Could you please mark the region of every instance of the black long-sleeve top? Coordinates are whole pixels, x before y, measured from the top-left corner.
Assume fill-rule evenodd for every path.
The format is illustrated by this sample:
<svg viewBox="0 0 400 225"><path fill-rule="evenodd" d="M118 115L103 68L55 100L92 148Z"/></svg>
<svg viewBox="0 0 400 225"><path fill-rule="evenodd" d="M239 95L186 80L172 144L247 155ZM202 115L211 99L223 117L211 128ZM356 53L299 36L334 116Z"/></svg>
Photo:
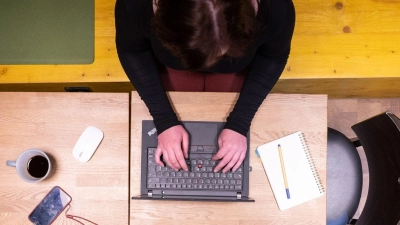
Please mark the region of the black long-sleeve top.
<svg viewBox="0 0 400 225"><path fill-rule="evenodd" d="M260 0L258 11L256 17L261 26L256 38L245 56L239 59L223 59L213 66L206 72L225 73L234 73L248 67L249 71L246 77L238 99L233 110L228 117L225 128L233 130L243 135L247 134L254 116L259 107L279 78L286 64L290 51L290 47L295 21L295 13L292 0ZM184 69L179 60L160 44L151 29L151 20L154 14L152 0L117 0L115 9L116 41L117 51L122 67L148 108L159 134L171 127L180 124L176 115L171 106L161 82L155 62L155 57L167 67L178 70Z"/></svg>

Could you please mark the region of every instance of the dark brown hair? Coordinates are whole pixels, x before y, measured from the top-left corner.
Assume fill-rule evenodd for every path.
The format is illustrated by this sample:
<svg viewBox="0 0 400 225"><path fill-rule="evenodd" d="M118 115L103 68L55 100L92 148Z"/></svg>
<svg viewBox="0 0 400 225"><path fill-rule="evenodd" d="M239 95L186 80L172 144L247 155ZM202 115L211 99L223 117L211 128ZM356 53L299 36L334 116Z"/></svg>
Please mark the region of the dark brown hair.
<svg viewBox="0 0 400 225"><path fill-rule="evenodd" d="M164 47L165 47L181 60L182 65L189 70L199 70L209 68L217 62L224 56L235 58L239 58L245 54L248 48L252 43L258 28L256 17L256 13L251 0L158 0L157 5L157 10L153 18L152 23L153 30Z"/></svg>

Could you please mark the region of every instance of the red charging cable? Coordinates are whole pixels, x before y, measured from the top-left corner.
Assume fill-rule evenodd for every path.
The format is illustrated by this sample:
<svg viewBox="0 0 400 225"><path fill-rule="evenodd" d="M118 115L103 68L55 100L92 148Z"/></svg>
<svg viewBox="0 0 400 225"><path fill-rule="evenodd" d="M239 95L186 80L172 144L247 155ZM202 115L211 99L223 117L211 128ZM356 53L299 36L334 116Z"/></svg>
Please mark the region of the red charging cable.
<svg viewBox="0 0 400 225"><path fill-rule="evenodd" d="M85 224L78 220L76 219L80 219L88 222L95 225L99 225L95 223L94 222L79 216L76 216L68 214L67 213L71 207L71 206L69 203L67 211L65 212L66 218L73 220L82 225L86 225Z"/></svg>

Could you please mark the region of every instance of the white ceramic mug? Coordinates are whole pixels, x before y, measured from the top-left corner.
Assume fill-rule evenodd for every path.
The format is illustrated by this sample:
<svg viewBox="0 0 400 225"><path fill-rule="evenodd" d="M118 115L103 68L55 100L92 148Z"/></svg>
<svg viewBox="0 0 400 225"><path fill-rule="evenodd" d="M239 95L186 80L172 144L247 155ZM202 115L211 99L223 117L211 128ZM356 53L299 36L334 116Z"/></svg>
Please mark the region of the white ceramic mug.
<svg viewBox="0 0 400 225"><path fill-rule="evenodd" d="M16 167L17 173L22 180L33 183L42 181L49 175L51 168L51 163L49 158L44 152L37 149L30 149L21 153L16 161L8 160L5 165L12 167ZM47 168L46 165L46 159L47 161Z"/></svg>

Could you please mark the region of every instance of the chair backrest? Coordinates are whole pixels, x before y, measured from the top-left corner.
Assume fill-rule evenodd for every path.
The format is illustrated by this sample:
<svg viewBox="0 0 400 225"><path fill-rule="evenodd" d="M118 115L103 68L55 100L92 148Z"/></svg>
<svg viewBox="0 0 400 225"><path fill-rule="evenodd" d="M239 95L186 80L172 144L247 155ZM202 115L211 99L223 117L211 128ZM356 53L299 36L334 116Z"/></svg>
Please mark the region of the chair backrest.
<svg viewBox="0 0 400 225"><path fill-rule="evenodd" d="M397 225L400 219L400 128L400 120L390 112L386 112L354 125L352 127L363 147L367 158L369 173L369 186L367 198L364 208L356 224L372 224Z"/></svg>

